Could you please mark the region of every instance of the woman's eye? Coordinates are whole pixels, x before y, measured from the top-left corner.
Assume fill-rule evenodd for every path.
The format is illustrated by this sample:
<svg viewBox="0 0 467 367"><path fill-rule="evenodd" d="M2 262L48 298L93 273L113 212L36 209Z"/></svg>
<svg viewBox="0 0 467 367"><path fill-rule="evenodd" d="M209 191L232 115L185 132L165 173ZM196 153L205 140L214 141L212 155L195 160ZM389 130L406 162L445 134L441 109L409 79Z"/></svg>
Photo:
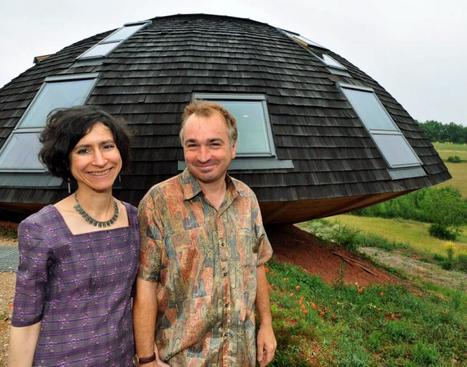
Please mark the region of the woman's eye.
<svg viewBox="0 0 467 367"><path fill-rule="evenodd" d="M89 153L89 149L85 148L80 148L75 152L80 155Z"/></svg>
<svg viewBox="0 0 467 367"><path fill-rule="evenodd" d="M115 148L115 144L106 144L105 146L104 144L104 149L106 150L110 150L114 148Z"/></svg>

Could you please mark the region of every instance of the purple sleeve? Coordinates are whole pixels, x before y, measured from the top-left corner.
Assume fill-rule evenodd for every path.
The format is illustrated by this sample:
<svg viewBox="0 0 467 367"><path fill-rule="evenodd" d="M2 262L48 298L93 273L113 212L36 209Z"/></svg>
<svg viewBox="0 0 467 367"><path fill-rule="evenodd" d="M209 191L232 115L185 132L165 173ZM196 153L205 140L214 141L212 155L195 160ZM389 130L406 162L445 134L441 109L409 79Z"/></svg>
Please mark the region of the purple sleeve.
<svg viewBox="0 0 467 367"><path fill-rule="evenodd" d="M13 315L11 324L16 327L27 326L39 322L42 318L46 290L47 278L47 266L49 255L49 250L46 246L47 241L43 240L44 232L44 228L36 224L26 220L19 225L18 232L19 256L19 263L16 280L16 289L14 303Z"/></svg>

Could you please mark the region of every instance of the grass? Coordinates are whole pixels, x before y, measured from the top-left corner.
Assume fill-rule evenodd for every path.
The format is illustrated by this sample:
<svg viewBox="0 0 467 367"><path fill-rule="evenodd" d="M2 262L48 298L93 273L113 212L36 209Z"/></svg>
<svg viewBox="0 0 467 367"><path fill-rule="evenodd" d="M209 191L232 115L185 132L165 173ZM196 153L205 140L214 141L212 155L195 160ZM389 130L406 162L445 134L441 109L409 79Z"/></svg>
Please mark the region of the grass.
<svg viewBox="0 0 467 367"><path fill-rule="evenodd" d="M325 284L318 277L309 275L297 267L273 262L269 266L268 277L272 287L271 296L274 327L278 341L278 351L272 366L429 366L458 366L465 365L466 335L466 295L460 292L443 289L428 291L422 296L416 296L403 287L397 286L373 286L364 289L356 286L345 286L339 283L333 286Z"/></svg>
<svg viewBox="0 0 467 367"><path fill-rule="evenodd" d="M461 163L452 163L444 162L448 169L452 177L450 180L446 181L435 186L436 187L444 187L448 186L453 187L459 190L464 198L467 198L467 162Z"/></svg>
<svg viewBox="0 0 467 367"><path fill-rule="evenodd" d="M450 173L453 178L451 179L436 186L438 187L450 186L457 189L461 192L463 197L467 197L467 144L436 143L434 143L434 146L440 156L444 161ZM461 163L449 163L445 161L451 156L456 156L460 157L463 162Z"/></svg>
<svg viewBox="0 0 467 367"><path fill-rule="evenodd" d="M455 256L462 254L467 254L467 226L462 227L463 231L456 242L441 240L430 236L428 232L429 224L403 219L391 219L372 217L367 217L348 215L339 215L327 219L332 222L339 222L345 225L363 232L368 233L375 234L384 238L389 241L406 244L410 247L422 253L445 256L448 248L453 248Z"/></svg>
<svg viewBox="0 0 467 367"><path fill-rule="evenodd" d="M467 160L467 144L459 144L445 143L441 143L435 142L433 144L438 153L443 160L446 160L449 156L453 156L457 155L458 156L463 160Z"/></svg>

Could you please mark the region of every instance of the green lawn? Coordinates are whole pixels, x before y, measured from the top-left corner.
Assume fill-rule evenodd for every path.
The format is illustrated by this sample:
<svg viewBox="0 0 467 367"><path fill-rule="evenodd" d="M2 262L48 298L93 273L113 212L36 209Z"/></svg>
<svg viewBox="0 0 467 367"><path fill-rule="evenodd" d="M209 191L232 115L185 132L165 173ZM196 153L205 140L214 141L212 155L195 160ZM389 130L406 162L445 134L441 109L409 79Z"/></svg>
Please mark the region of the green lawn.
<svg viewBox="0 0 467 367"><path fill-rule="evenodd" d="M435 142L433 144L438 153L444 161L445 160L450 156L454 156L456 155L458 156L463 160L467 160L467 144L461 144L443 143L439 143Z"/></svg>
<svg viewBox="0 0 467 367"><path fill-rule="evenodd" d="M457 189L461 192L463 197L467 197L467 144L436 143L434 142L434 146L440 156L444 161L450 173L453 178L436 186L438 187L449 186L453 187ZM460 157L464 162L460 163L450 163L446 161L449 156L456 156L456 155Z"/></svg>
<svg viewBox="0 0 467 367"><path fill-rule="evenodd" d="M392 241L405 243L416 250L419 251L432 254L437 254L445 256L447 248L453 246L456 255L460 253L467 254L467 226L463 226L463 232L456 242L441 240L430 236L428 232L429 224L420 222L402 219L391 219L372 217L366 217L350 215L339 215L325 219L332 221L338 221L348 226L362 231L368 233L372 233L380 236Z"/></svg>
<svg viewBox="0 0 467 367"><path fill-rule="evenodd" d="M453 178L440 184L434 187L442 187L449 186L455 188L460 191L463 197L467 199L467 163L452 163L444 162L446 165L452 177Z"/></svg>
<svg viewBox="0 0 467 367"><path fill-rule="evenodd" d="M294 266L272 262L269 265L268 277L271 284L271 293L273 324L278 342L276 357L272 365L276 367L335 366L355 367L360 366L465 366L467 345L466 295L459 291L444 289L426 290L416 295L403 287L395 286L373 286L364 289L356 286L328 285L322 282L320 278L313 276Z"/></svg>

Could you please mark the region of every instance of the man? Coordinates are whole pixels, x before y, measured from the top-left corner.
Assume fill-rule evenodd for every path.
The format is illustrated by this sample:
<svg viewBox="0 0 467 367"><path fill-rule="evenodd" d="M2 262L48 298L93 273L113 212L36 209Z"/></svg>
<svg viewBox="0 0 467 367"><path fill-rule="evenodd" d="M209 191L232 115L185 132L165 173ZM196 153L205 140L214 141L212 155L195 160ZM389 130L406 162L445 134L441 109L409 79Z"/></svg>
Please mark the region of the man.
<svg viewBox="0 0 467 367"><path fill-rule="evenodd" d="M274 358L276 342L272 327L267 281L264 264L272 256L272 250L264 230L257 200L251 189L241 182L228 176L227 170L236 153L237 131L235 118L221 106L211 102L195 101L186 107L183 115L180 136L187 168L180 174L151 188L140 203L139 212L141 239L140 271L137 281L134 315L136 350L140 366L256 366L255 359L264 367ZM259 320L259 327L255 345L255 305Z"/></svg>

